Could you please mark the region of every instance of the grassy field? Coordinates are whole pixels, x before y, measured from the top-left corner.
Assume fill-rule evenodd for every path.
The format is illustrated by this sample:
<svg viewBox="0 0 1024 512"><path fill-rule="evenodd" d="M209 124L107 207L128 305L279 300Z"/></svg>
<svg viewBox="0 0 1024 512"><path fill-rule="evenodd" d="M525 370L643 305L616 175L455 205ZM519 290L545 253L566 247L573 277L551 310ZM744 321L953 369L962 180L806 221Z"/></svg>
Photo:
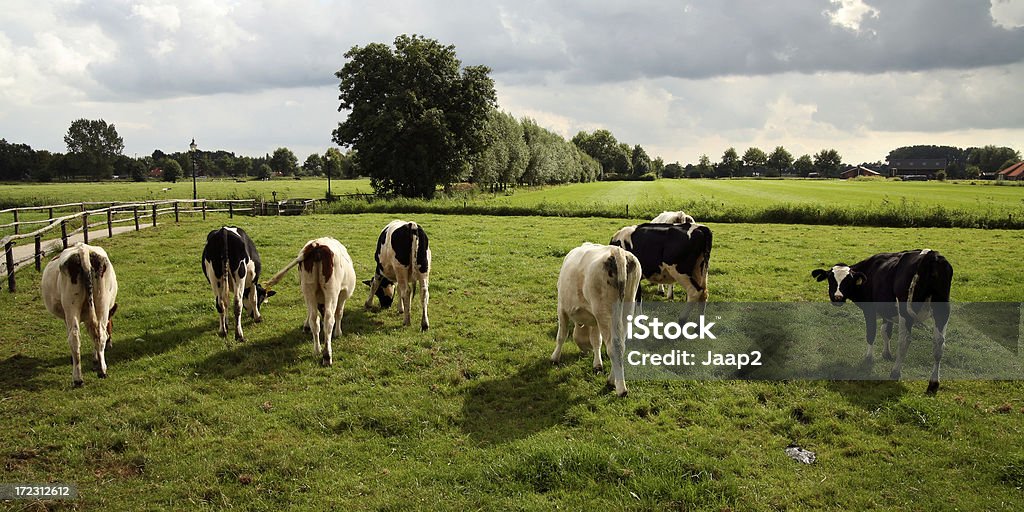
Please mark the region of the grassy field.
<svg viewBox="0 0 1024 512"><path fill-rule="evenodd" d="M65 481L77 483L84 509L478 509L635 509L774 510L782 508L1016 510L1024 497L1024 407L1021 382L947 381L936 397L923 396L924 383L630 381L630 396L617 400L570 342L560 367L549 364L555 328L555 282L564 252L586 240L605 242L625 220L417 215L430 236L434 260L431 282L431 331L404 328L394 311L363 311L364 289L346 306L345 333L335 344L335 367L321 369L312 355L310 337L298 330L305 313L294 275L285 280L264 310L263 324L244 323L248 344L240 345L217 338L215 311L198 263L205 232L227 219L195 220L104 241L122 283L108 380L87 373L84 388L70 389L70 367L63 323L47 314L29 285L17 294L0 294L0 482ZM1023 231L716 224L710 283L713 301L824 301L826 292L808 276L811 269L885 250L928 247L942 251L956 267L955 300L1024 300L1016 275L1024 254ZM376 236L391 214L238 219L259 245L267 275L289 261L308 238L331 234L350 249L359 279L370 278ZM791 442L818 453L818 463L806 467L791 460L782 451ZM923 332L910 352L931 352ZM851 354L864 350L860 336L848 341ZM28 268L20 278L37 282L39 274Z"/></svg>
<svg viewBox="0 0 1024 512"><path fill-rule="evenodd" d="M158 182L128 182L62 183L0 184L0 208L70 203L85 201L130 201L180 199L192 199L192 183L188 179L176 183ZM213 199L242 199L261 198L270 201L275 191L278 199L301 198L323 199L326 195L327 185L326 179L308 179L296 180L276 179L268 181L251 180L243 182L231 180L198 180L197 185L198 197ZM331 189L333 194L372 193L368 179L353 180L332 180Z"/></svg>

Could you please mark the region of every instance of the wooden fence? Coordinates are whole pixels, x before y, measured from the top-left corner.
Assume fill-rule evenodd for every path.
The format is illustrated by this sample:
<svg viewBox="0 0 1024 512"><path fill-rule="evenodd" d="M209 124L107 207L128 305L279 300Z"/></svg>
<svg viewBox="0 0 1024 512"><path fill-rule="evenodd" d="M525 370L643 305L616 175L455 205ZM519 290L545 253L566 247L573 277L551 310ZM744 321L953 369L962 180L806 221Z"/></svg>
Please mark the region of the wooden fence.
<svg viewBox="0 0 1024 512"><path fill-rule="evenodd" d="M13 214L13 222L0 225L0 229L13 228L13 234L0 239L4 252L8 289L12 293L16 291L16 270L19 265L34 260L36 271L40 270L45 251L43 244L44 235L60 232L61 250L69 246L68 238L81 233L84 243L89 243L90 232L105 229L108 237L114 236L114 226L121 224L134 225L134 231L140 230L143 223L157 226L160 217L173 215L175 223L179 222L181 217L201 215L204 221L209 213L228 213L230 219L236 214L261 215L296 215L315 211L317 201L310 199L296 199L273 202L258 200L200 200L170 200L135 202L86 202L34 207L23 207L0 210L0 215ZM14 248L17 243L33 239L34 249L30 255L17 260L14 256ZM47 212L47 219L31 220L21 220L25 215ZM35 231L25 232L33 227L40 225ZM63 209L74 211L61 215Z"/></svg>

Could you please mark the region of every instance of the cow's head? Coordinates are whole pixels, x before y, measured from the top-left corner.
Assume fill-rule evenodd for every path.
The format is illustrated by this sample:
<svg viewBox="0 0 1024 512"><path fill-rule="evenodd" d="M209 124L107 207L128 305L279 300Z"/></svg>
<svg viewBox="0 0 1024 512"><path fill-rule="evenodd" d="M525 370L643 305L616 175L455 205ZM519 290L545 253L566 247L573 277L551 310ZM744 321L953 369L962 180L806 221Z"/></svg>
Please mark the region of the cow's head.
<svg viewBox="0 0 1024 512"><path fill-rule="evenodd" d="M833 304L838 306L845 302L847 298L858 296L859 288L865 284L866 280L866 275L860 272L852 270L849 266L841 263L834 266L829 270L816 269L812 271L811 275L819 282L827 280L829 288L828 293L830 299Z"/></svg>
<svg viewBox="0 0 1024 512"><path fill-rule="evenodd" d="M253 289L247 290L246 293L246 299L244 306L248 309L253 320L258 323L262 321L262 316L260 312L262 305L266 302L268 298L276 294L276 291L266 289L260 283L255 283ZM255 290L255 302L251 302L253 298L251 290Z"/></svg>
<svg viewBox="0 0 1024 512"><path fill-rule="evenodd" d="M616 232L609 243L609 245L620 247L632 253L632 235L636 227L635 225L625 227Z"/></svg>
<svg viewBox="0 0 1024 512"><path fill-rule="evenodd" d="M384 276L377 274L370 280L362 281L372 289L374 288L374 281L378 281L378 285L376 288L375 295L378 299L382 308L390 308L393 302L394 296L394 284Z"/></svg>

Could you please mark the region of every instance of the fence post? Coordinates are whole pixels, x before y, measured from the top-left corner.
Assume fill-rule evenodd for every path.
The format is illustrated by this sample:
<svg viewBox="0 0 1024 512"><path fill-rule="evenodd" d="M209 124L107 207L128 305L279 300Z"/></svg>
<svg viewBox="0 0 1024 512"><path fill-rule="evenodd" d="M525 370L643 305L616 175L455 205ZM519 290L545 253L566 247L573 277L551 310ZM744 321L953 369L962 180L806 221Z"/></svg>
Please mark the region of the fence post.
<svg viewBox="0 0 1024 512"><path fill-rule="evenodd" d="M232 219L233 219L233 203L231 202L228 203L229 209L229 218Z"/></svg>
<svg viewBox="0 0 1024 512"><path fill-rule="evenodd" d="M625 215L628 219L629 215L629 204L626 204L625 209Z"/></svg>
<svg viewBox="0 0 1024 512"><path fill-rule="evenodd" d="M51 207L49 208L48 209L48 220L52 220L53 218L53 208Z"/></svg>
<svg viewBox="0 0 1024 512"><path fill-rule="evenodd" d="M202 211L203 219L205 222L206 218L207 208L206 203L206 199L205 199L203 200L202 201Z"/></svg>
<svg viewBox="0 0 1024 512"><path fill-rule="evenodd" d="M89 244L89 235L88 228L89 230L88 219L89 213L83 212L81 216L83 225L83 239L85 244Z"/></svg>
<svg viewBox="0 0 1024 512"><path fill-rule="evenodd" d="M152 226L156 228L157 222L157 205L153 203L152 208Z"/></svg>
<svg viewBox="0 0 1024 512"><path fill-rule="evenodd" d="M15 278L15 271L13 257L13 248L14 242L10 240L5 246L5 255L8 274L8 282L9 292L13 293L16 291Z"/></svg>
<svg viewBox="0 0 1024 512"><path fill-rule="evenodd" d="M13 212L14 218L14 233L15 235L19 234L19 213L17 209L16 208Z"/></svg>
<svg viewBox="0 0 1024 512"><path fill-rule="evenodd" d="M112 210L108 208L107 213L107 220L108 234L108 238L112 238L113 234L112 217Z"/></svg>
<svg viewBox="0 0 1024 512"><path fill-rule="evenodd" d="M63 249L67 249L68 245L67 234L67 227L66 220L61 220L61 236Z"/></svg>
<svg viewBox="0 0 1024 512"><path fill-rule="evenodd" d="M134 218L135 230L138 231L140 230L138 207L137 205L133 205L133 214Z"/></svg>
<svg viewBox="0 0 1024 512"><path fill-rule="evenodd" d="M34 258L34 262L36 271L41 271L41 260L42 256L41 243L41 234L35 236L34 243L35 251Z"/></svg>
<svg viewBox="0 0 1024 512"><path fill-rule="evenodd" d="M175 201L174 205L175 223L179 223L179 202Z"/></svg>
<svg viewBox="0 0 1024 512"><path fill-rule="evenodd" d="M253 199L252 206L251 214L253 217L257 216L257 199Z"/></svg>

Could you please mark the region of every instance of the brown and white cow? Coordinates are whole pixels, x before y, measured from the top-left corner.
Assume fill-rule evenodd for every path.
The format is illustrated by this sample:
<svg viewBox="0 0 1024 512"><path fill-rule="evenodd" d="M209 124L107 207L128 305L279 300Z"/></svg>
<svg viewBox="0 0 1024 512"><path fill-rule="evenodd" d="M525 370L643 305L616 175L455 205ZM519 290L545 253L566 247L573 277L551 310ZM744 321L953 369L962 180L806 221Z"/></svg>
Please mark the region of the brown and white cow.
<svg viewBox="0 0 1024 512"><path fill-rule="evenodd" d="M934 326L933 347L933 369L926 392L934 393L938 390L940 364L944 348L945 332L950 314L949 300L953 274L952 265L936 251L924 249L892 253L879 253L853 265L837 264L828 270L816 269L810 274L819 282L827 280L829 300L839 307L849 298L863 311L866 323L867 350L864 360L870 363L873 359L873 345L877 331L877 320L882 319L884 348L882 357L891 361L890 340L894 323L898 325L899 345L890 377L897 381L901 376L901 369L909 347L913 325L932 317Z"/></svg>
<svg viewBox="0 0 1024 512"><path fill-rule="evenodd" d="M426 233L417 223L398 220L394 220L385 227L379 236L375 253L376 267L373 278L363 282L370 287L370 294L365 304L365 308L371 308L375 295L384 309L390 307L394 298L394 285L397 284L400 305L397 312L404 313L404 325L408 326L411 322L411 305L415 284L420 283L422 312L421 321L421 330L428 330L429 275L431 263L431 254Z"/></svg>
<svg viewBox="0 0 1024 512"><path fill-rule="evenodd" d="M268 290L282 279L291 268L300 266L299 275L301 288L307 308L307 317L303 326L312 332L313 339L314 357L319 357L323 366L331 366L333 361L332 354L332 338L342 336L342 321L345 303L353 295L356 284L356 276L352 260L346 248L334 238L323 237L308 241L300 251L297 258L265 283L264 289ZM324 343L322 350L320 340L322 328Z"/></svg>
<svg viewBox="0 0 1024 512"><path fill-rule="evenodd" d="M102 248L80 243L66 249L48 263L42 274L41 293L44 304L53 315L64 320L66 324L73 365L72 376L74 387L83 385L80 357L80 322L84 321L94 342L94 364L99 378L105 378L107 374L105 350L111 346L112 319L117 309L116 301L118 286L115 272L107 254Z"/></svg>
<svg viewBox="0 0 1024 512"><path fill-rule="evenodd" d="M613 385L618 396L625 396L628 391L624 380L625 329L628 316L633 314L634 302L641 276L640 262L635 256L618 247L586 243L568 252L565 258L558 277L558 330L555 349L551 356L551 361L557 363L560 359L563 342L568 335L570 326L574 328L573 336L578 345L584 350L587 339L594 353L593 366L595 371L603 370L601 347L604 342L613 366L608 378L609 385Z"/></svg>

